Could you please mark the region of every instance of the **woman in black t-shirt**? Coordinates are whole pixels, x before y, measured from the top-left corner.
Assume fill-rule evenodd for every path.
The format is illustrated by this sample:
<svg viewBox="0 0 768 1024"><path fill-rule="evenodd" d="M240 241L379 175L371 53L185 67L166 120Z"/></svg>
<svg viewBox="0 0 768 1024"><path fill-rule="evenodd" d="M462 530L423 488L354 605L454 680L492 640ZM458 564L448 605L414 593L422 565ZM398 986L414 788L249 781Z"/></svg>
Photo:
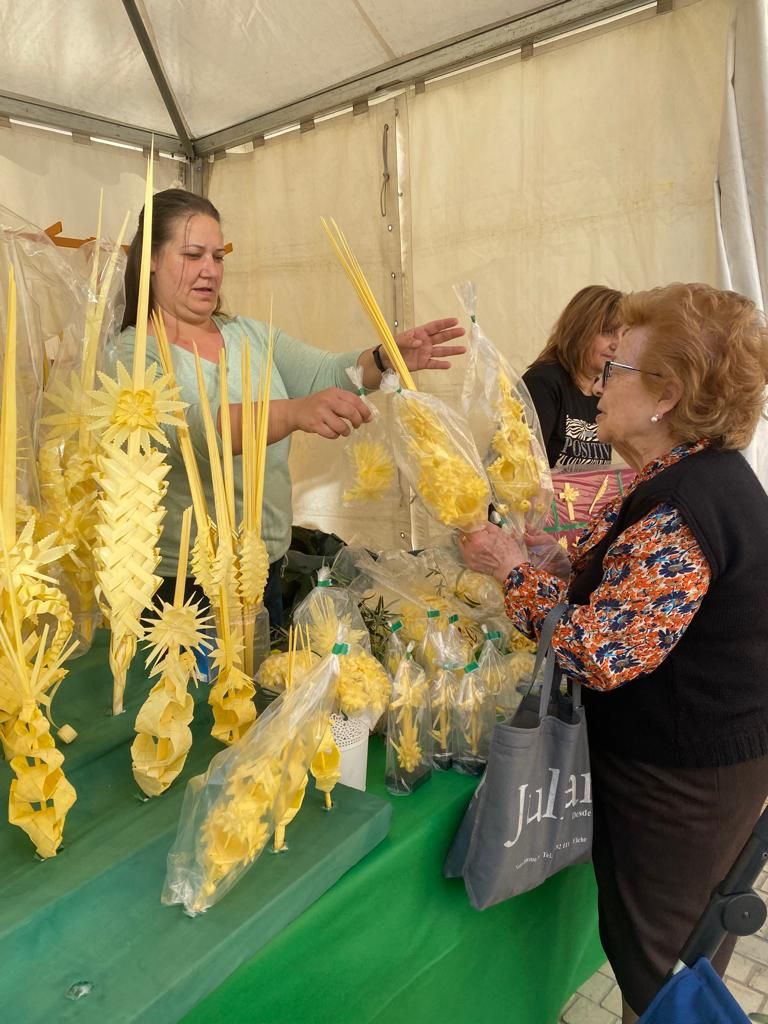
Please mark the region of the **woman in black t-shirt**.
<svg viewBox="0 0 768 1024"><path fill-rule="evenodd" d="M530 393L539 418L550 467L554 469L594 468L611 464L611 447L597 440L596 417L597 398L592 393L593 381L601 374L605 363L613 357L617 345L620 325L617 313L622 292L593 284L582 289L572 298L559 317L544 348L522 377Z"/></svg>

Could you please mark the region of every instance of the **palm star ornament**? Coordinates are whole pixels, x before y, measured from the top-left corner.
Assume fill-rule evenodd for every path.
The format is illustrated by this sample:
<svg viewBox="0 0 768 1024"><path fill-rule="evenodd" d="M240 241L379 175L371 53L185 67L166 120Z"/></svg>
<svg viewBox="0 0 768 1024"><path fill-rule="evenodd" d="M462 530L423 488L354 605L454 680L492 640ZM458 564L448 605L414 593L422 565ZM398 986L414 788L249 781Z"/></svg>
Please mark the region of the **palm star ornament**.
<svg viewBox="0 0 768 1024"><path fill-rule="evenodd" d="M121 362L117 364L117 380L99 372L102 389L91 393L94 405L91 413L93 429L100 433L104 444L122 446L136 431L139 447L145 452L149 451L151 440L166 448L169 443L162 427L184 427L184 420L181 414L185 404L180 400L178 388L172 384L170 376L166 374L159 375L158 365L154 363L147 368L142 385L136 389L132 376Z"/></svg>

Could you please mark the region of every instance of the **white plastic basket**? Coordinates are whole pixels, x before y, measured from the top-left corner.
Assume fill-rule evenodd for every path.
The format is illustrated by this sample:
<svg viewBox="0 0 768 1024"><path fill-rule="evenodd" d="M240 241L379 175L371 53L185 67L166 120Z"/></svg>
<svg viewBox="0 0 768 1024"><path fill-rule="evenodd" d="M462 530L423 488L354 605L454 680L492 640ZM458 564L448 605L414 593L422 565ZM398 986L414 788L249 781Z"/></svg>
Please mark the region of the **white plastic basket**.
<svg viewBox="0 0 768 1024"><path fill-rule="evenodd" d="M369 729L366 721L361 718L345 718L341 715L331 714L331 728L334 740L340 751L340 783L349 787L364 791L366 787L367 761Z"/></svg>

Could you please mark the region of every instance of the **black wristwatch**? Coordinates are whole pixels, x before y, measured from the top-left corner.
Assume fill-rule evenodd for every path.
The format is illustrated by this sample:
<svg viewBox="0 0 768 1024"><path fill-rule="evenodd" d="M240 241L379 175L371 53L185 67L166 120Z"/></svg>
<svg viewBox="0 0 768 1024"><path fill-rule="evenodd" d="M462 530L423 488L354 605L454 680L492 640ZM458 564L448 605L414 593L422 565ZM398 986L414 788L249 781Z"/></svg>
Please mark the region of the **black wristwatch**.
<svg viewBox="0 0 768 1024"><path fill-rule="evenodd" d="M381 343L372 350L373 360L378 370L383 374L387 369L383 363L381 356Z"/></svg>

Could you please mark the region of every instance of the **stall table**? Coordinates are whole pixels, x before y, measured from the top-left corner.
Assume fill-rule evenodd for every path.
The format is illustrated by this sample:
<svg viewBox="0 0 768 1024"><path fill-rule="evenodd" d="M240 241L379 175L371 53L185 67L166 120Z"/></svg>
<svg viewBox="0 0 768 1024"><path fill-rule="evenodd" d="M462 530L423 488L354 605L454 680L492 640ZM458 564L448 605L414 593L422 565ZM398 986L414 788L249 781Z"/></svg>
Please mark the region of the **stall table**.
<svg viewBox="0 0 768 1024"><path fill-rule="evenodd" d="M210 739L207 707L197 706L194 747L183 778L162 798L141 802L130 772L131 724L149 686L137 660L129 678L125 716L111 718L104 635L100 635L93 649L72 667L53 706L56 722L73 724L81 736L66 752L65 768L79 797L66 823L65 847L55 859L37 863L26 835L0 821L0 1004L15 1024L91 1021L204 1024L384 1024L466 1024L471 1021L505 1019L521 1024L554 1024L566 998L605 960L597 937L594 880L590 866L569 868L535 891L480 913L470 908L461 881L442 879L440 865L477 780L440 772L412 796L391 798L383 787L384 751L380 736L371 738L367 794L337 787L333 812L323 814L320 794L312 792L287 834L290 852L277 856L266 853L220 903L195 920L159 903L168 849L173 842L185 780L203 769L219 745ZM0 768L0 799L6 794L11 770ZM80 981L92 986L77 1000Z"/></svg>

